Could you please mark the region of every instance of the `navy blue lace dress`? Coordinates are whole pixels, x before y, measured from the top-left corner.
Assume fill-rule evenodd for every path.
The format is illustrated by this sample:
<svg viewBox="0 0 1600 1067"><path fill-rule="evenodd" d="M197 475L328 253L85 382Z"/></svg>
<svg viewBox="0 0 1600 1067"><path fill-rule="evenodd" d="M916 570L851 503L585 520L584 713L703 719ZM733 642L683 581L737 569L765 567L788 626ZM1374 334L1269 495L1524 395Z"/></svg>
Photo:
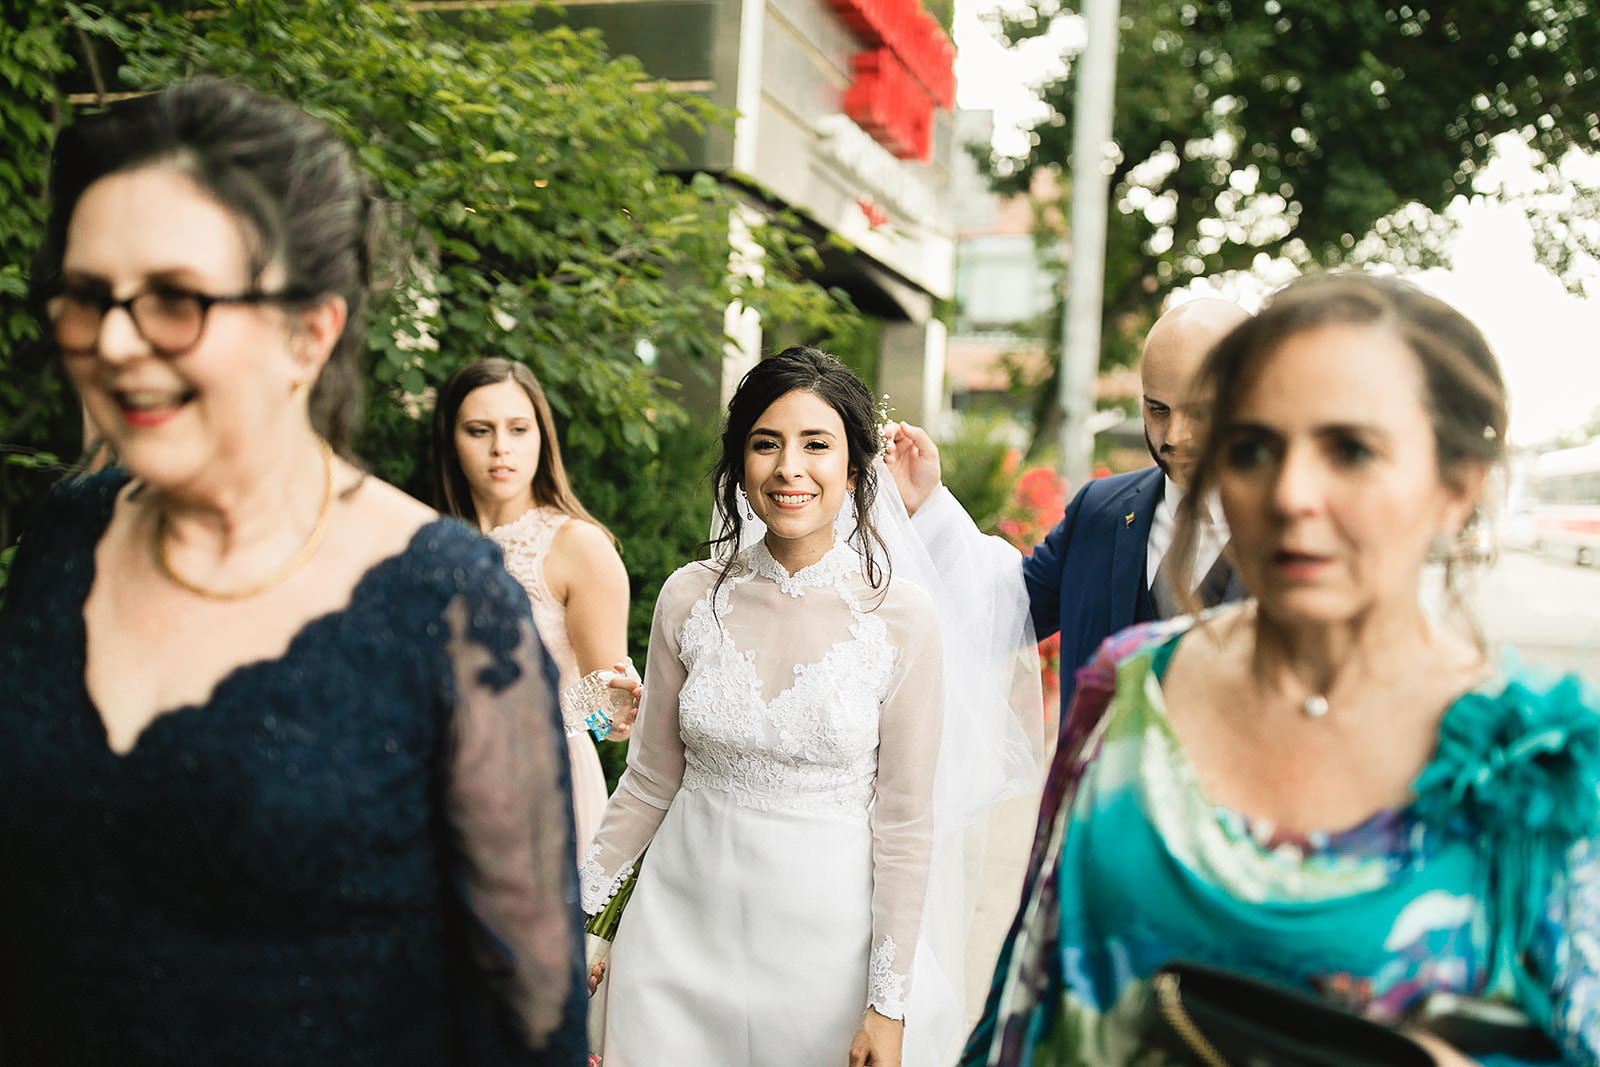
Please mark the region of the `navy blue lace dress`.
<svg viewBox="0 0 1600 1067"><path fill-rule="evenodd" d="M23 537L0 614L0 1062L6 1067L101 1065L580 1065L585 1061L584 985L564 736L525 594L501 567L499 549L461 524L441 519L422 528L403 552L370 569L345 609L308 622L281 658L242 667L222 680L207 703L159 715L124 756L114 753L86 690L83 609L94 575L94 553L127 475L111 473L62 485Z"/></svg>

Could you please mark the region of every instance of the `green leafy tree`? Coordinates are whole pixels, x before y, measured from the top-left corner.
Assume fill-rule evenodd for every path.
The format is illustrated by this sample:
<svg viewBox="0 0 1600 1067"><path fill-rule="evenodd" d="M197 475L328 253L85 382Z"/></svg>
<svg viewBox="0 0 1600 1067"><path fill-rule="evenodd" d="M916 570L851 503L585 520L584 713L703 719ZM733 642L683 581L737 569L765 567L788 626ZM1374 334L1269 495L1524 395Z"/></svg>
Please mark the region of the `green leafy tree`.
<svg viewBox="0 0 1600 1067"><path fill-rule="evenodd" d="M62 105L56 79L73 66L67 31L55 6L23 0L0 0L0 125L6 148L0 155L0 549L15 540L15 514L59 473L52 443L64 434L63 385L57 368L40 339L35 319L25 306L26 265L42 229L45 206L44 176L47 156L57 128ZM0 582L9 557L0 551Z"/></svg>
<svg viewBox="0 0 1600 1067"><path fill-rule="evenodd" d="M684 445L686 415L676 401L677 384L656 374L637 356L642 347L676 356L675 365L706 368L724 352L724 309L735 299L815 344L860 329L847 297L806 280L818 258L794 220L762 209L751 237L761 249L759 272L729 266L730 214L748 203L743 194L703 174L680 175L682 136L731 119L708 103L649 81L635 60L608 56L598 35L535 22L537 9L502 7L480 12L346 0L244 0L208 3L143 1L69 6L70 24L39 22L60 68L92 58L116 75L112 90L145 91L198 75L221 75L293 99L346 136L389 210L393 292L372 317L370 403L357 448L375 473L429 500L428 417L434 390L458 365L491 354L526 362L544 382L563 428L565 452L578 490L621 539L637 606L630 646L641 653L658 584L706 532L691 473L710 460L697 441L663 458L662 435ZM38 204L0 217L0 241L6 241L0 283L21 287L21 264L38 226ZM49 122L20 180L36 201ZM22 314L15 297L0 290L0 323ZM40 102L59 107L61 94L45 78L36 85ZM0 425L19 402L0 396ZM73 57L72 39L87 39L93 47Z"/></svg>
<svg viewBox="0 0 1600 1067"><path fill-rule="evenodd" d="M1542 168L1530 186L1501 194L1524 209L1535 235L1536 260L1558 278L1575 295L1600 299L1600 158L1573 152L1562 158L1556 166Z"/></svg>
<svg viewBox="0 0 1600 1067"><path fill-rule="evenodd" d="M1250 269L1263 257L1283 257L1306 269L1378 257L1426 266L1438 253L1441 230L1437 215L1457 194L1467 194L1498 133L1520 133L1551 169L1568 149L1600 149L1600 14L1591 0L1187 0L1123 0L1120 27L1103 314L1106 363L1127 362L1165 293L1200 277ZM1065 76L1040 88L1050 114L1033 129L1029 151L1017 158L983 157L1000 190L1020 193L1038 167L1063 166L1070 157L1076 65L1070 62ZM1055 20L1077 15L1072 0L1033 0L999 22L999 34L1012 45L1046 33ZM1043 388L1040 415L1048 415L1054 381ZM1046 227L1045 243L1059 246L1060 230ZM1037 428L1047 438L1055 432L1042 417Z"/></svg>

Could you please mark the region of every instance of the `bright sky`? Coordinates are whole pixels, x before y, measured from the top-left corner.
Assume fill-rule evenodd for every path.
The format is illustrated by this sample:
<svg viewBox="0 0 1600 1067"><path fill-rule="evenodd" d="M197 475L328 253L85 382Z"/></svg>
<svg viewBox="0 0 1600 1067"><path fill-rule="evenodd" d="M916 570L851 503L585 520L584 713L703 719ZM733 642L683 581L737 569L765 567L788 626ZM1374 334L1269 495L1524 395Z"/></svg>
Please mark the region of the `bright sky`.
<svg viewBox="0 0 1600 1067"><path fill-rule="evenodd" d="M1061 55L1082 46L1082 34L1079 19L1057 19L1048 36L1029 41L1016 51L1004 49L984 20L985 13L1009 6L999 0L956 0L954 37L957 48L957 103L962 109L994 111L995 115L995 147L1007 154L1019 154L1027 144L1021 130L1047 114L1032 89L1064 72Z"/></svg>
<svg viewBox="0 0 1600 1067"><path fill-rule="evenodd" d="M1484 331L1500 360L1512 399L1511 443L1533 445L1584 422L1600 405L1600 300L1575 298L1533 259L1531 232L1517 208L1479 197L1459 199L1447 212L1460 226L1450 246L1452 268L1428 271L1415 280L1468 315ZM958 106L995 112L995 145L1003 152L1018 153L1026 146L1021 130L1045 113L1031 88L1060 74L1062 52L1079 46L1082 34L1075 20L1059 20L1048 37L1036 39L1014 54L1000 47L981 15L1001 5L995 0L957 0L954 34L957 45ZM1228 288L1230 295L1251 307L1291 275L1293 270ZM1512 187L1529 171L1512 145L1487 176Z"/></svg>
<svg viewBox="0 0 1600 1067"><path fill-rule="evenodd" d="M1534 445L1585 422L1600 406L1600 301L1573 298L1553 275L1535 263L1528 224L1516 208L1477 198L1460 211L1461 229L1452 245L1452 268L1427 272L1416 280L1466 314L1483 330L1501 363L1511 397L1510 441L1514 444Z"/></svg>

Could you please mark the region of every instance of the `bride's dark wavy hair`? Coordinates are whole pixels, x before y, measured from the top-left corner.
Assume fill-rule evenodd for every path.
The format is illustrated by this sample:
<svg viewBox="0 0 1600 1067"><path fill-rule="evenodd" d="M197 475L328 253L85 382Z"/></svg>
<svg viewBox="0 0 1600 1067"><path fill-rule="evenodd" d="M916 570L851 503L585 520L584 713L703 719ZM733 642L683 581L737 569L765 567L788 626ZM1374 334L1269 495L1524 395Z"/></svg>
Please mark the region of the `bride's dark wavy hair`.
<svg viewBox="0 0 1600 1067"><path fill-rule="evenodd" d="M864 577L874 590L886 586L891 570L886 546L870 517L878 486L873 461L880 451L881 440L871 393L856 375L834 357L811 347L795 346L762 360L743 377L730 401L721 438L721 455L712 473L721 533L706 543L714 558L724 557L716 586L718 590L735 566L744 521L739 504L747 440L758 419L778 400L797 389L818 396L838 413L844 426L850 472L855 481L853 499L857 520L847 540L862 555Z"/></svg>

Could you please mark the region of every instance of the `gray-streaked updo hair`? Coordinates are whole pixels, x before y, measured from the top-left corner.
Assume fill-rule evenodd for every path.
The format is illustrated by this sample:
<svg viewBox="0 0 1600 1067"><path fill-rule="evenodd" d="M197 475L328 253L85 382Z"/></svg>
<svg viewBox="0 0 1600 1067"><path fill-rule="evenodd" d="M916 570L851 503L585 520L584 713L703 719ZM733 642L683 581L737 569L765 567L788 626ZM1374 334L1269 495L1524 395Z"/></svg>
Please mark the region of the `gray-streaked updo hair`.
<svg viewBox="0 0 1600 1067"><path fill-rule="evenodd" d="M360 356L365 342L370 263L375 227L366 185L346 144L327 126L292 104L226 81L202 79L117 103L64 129L57 142L50 177L51 206L44 240L34 259L30 294L38 314L59 288L68 225L81 196L90 185L108 175L150 165L168 166L188 175L245 225L253 281L274 263L286 271L285 290L311 293L313 302L336 294L345 298L348 320L310 396L312 423L337 451L346 452L361 408Z"/></svg>

